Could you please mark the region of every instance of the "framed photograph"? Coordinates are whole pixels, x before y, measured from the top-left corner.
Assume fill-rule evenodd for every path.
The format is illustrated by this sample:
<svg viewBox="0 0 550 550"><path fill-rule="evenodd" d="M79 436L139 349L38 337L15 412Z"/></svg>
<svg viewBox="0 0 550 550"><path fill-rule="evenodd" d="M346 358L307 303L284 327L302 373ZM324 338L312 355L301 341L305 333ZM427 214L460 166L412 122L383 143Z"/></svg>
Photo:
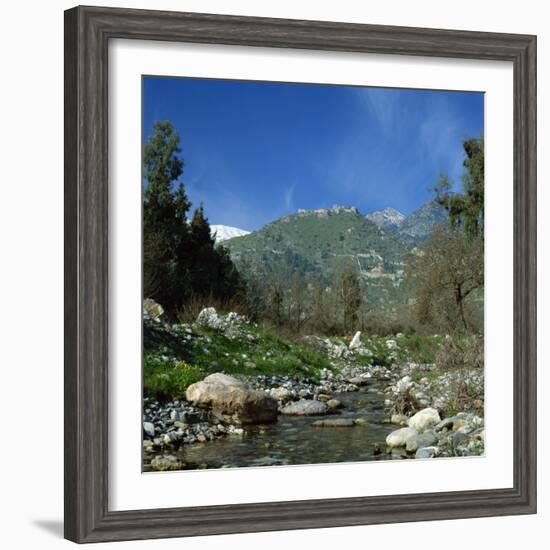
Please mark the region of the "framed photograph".
<svg viewBox="0 0 550 550"><path fill-rule="evenodd" d="M536 513L536 41L534 36L77 6L65 12L65 537L78 543Z"/></svg>

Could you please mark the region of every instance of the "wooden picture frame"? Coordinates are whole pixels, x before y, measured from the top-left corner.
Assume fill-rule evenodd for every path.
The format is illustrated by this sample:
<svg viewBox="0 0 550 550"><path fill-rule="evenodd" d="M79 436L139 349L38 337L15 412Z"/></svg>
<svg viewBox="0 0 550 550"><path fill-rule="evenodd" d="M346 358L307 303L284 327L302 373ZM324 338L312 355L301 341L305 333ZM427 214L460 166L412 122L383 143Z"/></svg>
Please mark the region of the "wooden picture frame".
<svg viewBox="0 0 550 550"><path fill-rule="evenodd" d="M77 7L65 12L65 443L65 537L76 542L88 542L265 531L536 513L536 40L535 36L217 15L87 7ZM288 48L508 61L513 63L514 81L514 414L513 441L514 481L513 488L435 493L125 511L108 511L108 219L108 43L113 38Z"/></svg>

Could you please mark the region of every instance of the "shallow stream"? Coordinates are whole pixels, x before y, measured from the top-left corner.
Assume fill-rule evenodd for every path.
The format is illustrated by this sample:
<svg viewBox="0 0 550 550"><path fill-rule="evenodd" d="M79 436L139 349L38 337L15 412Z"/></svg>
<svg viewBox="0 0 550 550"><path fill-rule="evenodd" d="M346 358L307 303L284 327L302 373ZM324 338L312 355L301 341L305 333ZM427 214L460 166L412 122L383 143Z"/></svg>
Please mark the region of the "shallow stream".
<svg viewBox="0 0 550 550"><path fill-rule="evenodd" d="M190 468L253 467L257 466L331 463L388 459L385 449L385 438L396 427L386 422L387 414L384 410L383 382L374 382L369 388L356 392L334 394L333 398L340 400L345 405L340 414L317 417L308 417L279 415L278 422L268 425L246 427L243 435L235 434L208 442L185 445L175 455ZM365 425L355 425L351 427L311 427L313 421L330 418L362 418L369 422Z"/></svg>

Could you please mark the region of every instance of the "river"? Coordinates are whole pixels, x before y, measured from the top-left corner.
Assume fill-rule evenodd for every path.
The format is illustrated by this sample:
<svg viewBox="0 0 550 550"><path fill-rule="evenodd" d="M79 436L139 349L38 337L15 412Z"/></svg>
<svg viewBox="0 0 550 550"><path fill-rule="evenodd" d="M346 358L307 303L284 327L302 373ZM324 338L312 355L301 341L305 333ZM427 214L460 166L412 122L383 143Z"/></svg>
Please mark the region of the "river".
<svg viewBox="0 0 550 550"><path fill-rule="evenodd" d="M334 394L333 398L340 400L344 406L340 414L320 417L287 416L279 415L278 422L268 425L246 427L242 435L236 434L203 443L195 443L182 446L180 450L173 453L190 469L202 468L247 467L365 461L391 458L385 453L385 437L396 428L387 422L387 413L384 408L383 382L374 382L370 387L356 392ZM330 418L358 418L367 419L368 423L351 427L311 427L315 420ZM374 450L377 445L380 451Z"/></svg>

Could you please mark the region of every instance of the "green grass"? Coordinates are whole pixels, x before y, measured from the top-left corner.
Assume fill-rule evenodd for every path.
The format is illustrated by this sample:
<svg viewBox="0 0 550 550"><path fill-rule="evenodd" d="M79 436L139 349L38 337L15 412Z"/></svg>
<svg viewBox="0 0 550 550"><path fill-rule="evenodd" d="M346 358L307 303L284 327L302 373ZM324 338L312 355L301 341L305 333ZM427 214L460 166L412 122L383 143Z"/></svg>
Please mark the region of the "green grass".
<svg viewBox="0 0 550 550"><path fill-rule="evenodd" d="M190 364L182 360L176 363L147 353L144 357L143 372L144 395L161 399L161 400L174 398L183 395L188 386L204 378L205 372L198 366Z"/></svg>
<svg viewBox="0 0 550 550"><path fill-rule="evenodd" d="M192 327L175 325L169 328L164 325L146 322L144 326L144 393L163 399L181 396L189 385L214 372L222 372L235 376L282 375L291 375L319 381L321 369L335 370L342 361L329 358L325 352L319 351L301 343L283 339L269 329L256 325L243 324L235 331L235 337L229 337L221 332L193 325ZM372 352L372 356L355 355L354 362L358 364L390 366L396 363L414 362L419 363L433 363L442 341L443 337L407 334L392 337L397 343L397 350L387 348L387 337L363 335L363 345ZM349 344L350 338L334 338L330 340L336 344L344 343Z"/></svg>
<svg viewBox="0 0 550 550"><path fill-rule="evenodd" d="M222 371L231 374L254 375L262 374L269 375L296 375L317 379L321 368L332 368L328 358L322 354L304 346L282 340L267 330L259 327L242 329L243 337L231 339L216 331L200 329L196 330L197 334L203 338L195 338L187 356L189 361L199 366L208 372Z"/></svg>
<svg viewBox="0 0 550 550"><path fill-rule="evenodd" d="M362 340L363 346L372 352L372 357L364 356L356 356L356 362L366 365L371 364L385 366L390 366L396 363L405 363L409 362L426 364L427 363L434 363L438 352L444 339L442 336L426 336L417 333L386 337L363 335ZM351 338L333 338L332 341L336 343L343 342L348 346ZM391 349L386 345L387 340L395 340L397 344L397 349Z"/></svg>
<svg viewBox="0 0 550 550"><path fill-rule="evenodd" d="M190 340L184 341L189 335L184 328L173 327L168 331L165 326L146 323L144 330L144 384L145 394L165 398L175 397L182 394L189 384L197 381L214 372L223 372L227 374L251 376L264 375L289 375L300 376L315 381L319 381L321 369L334 369L328 357L324 354L304 345L284 340L267 329L254 325L243 325L238 330L238 337L230 338L217 331L193 326Z"/></svg>

